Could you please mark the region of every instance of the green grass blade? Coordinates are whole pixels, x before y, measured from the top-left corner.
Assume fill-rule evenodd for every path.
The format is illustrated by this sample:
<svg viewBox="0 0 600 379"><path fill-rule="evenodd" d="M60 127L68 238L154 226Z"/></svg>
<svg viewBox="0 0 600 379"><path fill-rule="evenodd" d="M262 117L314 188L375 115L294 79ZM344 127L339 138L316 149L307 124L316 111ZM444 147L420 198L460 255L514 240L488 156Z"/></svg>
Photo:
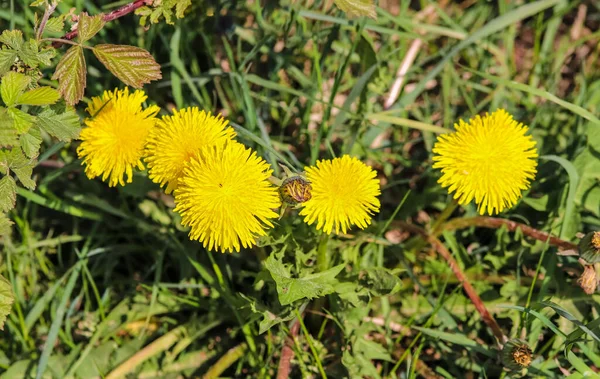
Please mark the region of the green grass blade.
<svg viewBox="0 0 600 379"><path fill-rule="evenodd" d="M67 304L69 301L80 272L83 266L88 260L83 260L78 262L74 270L71 274L67 283L62 297L53 319L52 323L39 360L36 375L36 379L41 379L45 371L51 354L53 350L61 327L63 323L65 314L67 309Z"/></svg>
<svg viewBox="0 0 600 379"><path fill-rule="evenodd" d="M518 7L493 20L472 34L467 38L459 43L447 53L439 63L419 82L414 90L403 95L399 102L399 107L403 108L415 101L420 94L424 91L426 84L440 73L446 64L458 54L462 49L512 25L547 9L556 4L560 0L541 0Z"/></svg>

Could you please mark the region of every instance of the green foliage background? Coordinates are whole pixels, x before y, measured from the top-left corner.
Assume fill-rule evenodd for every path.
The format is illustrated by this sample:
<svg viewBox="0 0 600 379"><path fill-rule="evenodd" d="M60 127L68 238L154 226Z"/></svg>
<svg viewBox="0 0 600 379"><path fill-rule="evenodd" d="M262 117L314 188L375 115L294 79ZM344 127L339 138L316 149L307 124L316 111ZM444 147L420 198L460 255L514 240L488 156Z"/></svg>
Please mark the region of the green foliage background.
<svg viewBox="0 0 600 379"><path fill-rule="evenodd" d="M56 142L43 133L42 154L33 172L36 190L18 188L17 207L8 214L15 224L11 234L2 238L0 301L10 288L16 297L0 338L0 373L5 377L142 377L276 377L285 344L294 352L290 377L506 377L493 336L443 259L399 221L430 227L445 209L450 196L436 184L439 173L431 169L431 149L440 128L450 129L455 121L502 107L529 126L540 151L538 177L520 203L500 216L577 243L576 233L594 231L600 224L600 122L596 116L600 108L600 9L594 1L513 1L441 2L379 1L375 19L349 18L328 1L202 1L194 1L181 21L169 13L173 26L144 9L144 28L133 14L108 23L92 40L93 44L127 44L148 50L161 67L163 79L144 85L150 101L161 106L165 115L172 107L196 106L226 115L242 140L270 162L280 175L279 162L299 170L321 158L352 153L377 169L382 181L382 208L369 229L325 240L291 213L254 249L231 255L209 254L196 242L190 242L172 210L173 202L140 172L127 187L109 189L104 182L87 180L75 152L76 142ZM527 374L533 377L592 377L600 369L598 294L586 295L575 282L582 270L576 257L557 255L557 247L504 229L468 228L444 232L440 237L509 338L523 338L535 353ZM33 36L34 8L18 0L0 0L0 26ZM122 85L92 54L87 54L87 86L84 100ZM423 40L398 99L388 112L382 108L402 60L415 39ZM125 3L68 0L57 5L60 13L105 13ZM452 212L454 219L476 216L476 208L472 204ZM316 270L318 250L328 249L327 270ZM428 17L415 16L424 8L432 9ZM40 84L57 87L57 82L45 79ZM55 67L41 69L47 79ZM84 102L75 108L83 118Z"/></svg>

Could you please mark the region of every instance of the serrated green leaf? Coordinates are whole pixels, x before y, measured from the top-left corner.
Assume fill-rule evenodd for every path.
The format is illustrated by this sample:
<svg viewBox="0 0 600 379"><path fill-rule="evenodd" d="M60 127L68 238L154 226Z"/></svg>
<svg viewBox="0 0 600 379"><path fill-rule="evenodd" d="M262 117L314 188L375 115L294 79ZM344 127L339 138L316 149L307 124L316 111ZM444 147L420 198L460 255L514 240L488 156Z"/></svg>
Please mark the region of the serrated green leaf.
<svg viewBox="0 0 600 379"><path fill-rule="evenodd" d="M5 108L0 107L0 147L9 147L18 144L18 135L16 130L13 125L13 121Z"/></svg>
<svg viewBox="0 0 600 379"><path fill-rule="evenodd" d="M104 18L104 14L99 14L94 16L90 16L84 12L79 15L78 30L78 37L81 44L87 41L100 31L105 24Z"/></svg>
<svg viewBox="0 0 600 379"><path fill-rule="evenodd" d="M18 50L22 48L23 42L23 33L19 30L4 30L0 36L0 42L12 48L13 49Z"/></svg>
<svg viewBox="0 0 600 379"><path fill-rule="evenodd" d="M20 110L16 108L8 108L8 113L11 118L13 122L13 127L17 132L18 134L22 134L27 132L33 124L35 118L27 113Z"/></svg>
<svg viewBox="0 0 600 379"><path fill-rule="evenodd" d="M32 68L37 68L39 65L48 66L50 65L52 60L56 54L56 50L53 48L42 48L38 41L34 39L30 39L30 40L23 44L22 48L18 52L18 56L24 63Z"/></svg>
<svg viewBox="0 0 600 379"><path fill-rule="evenodd" d="M288 305L298 300L306 298L309 299L320 297L328 294L334 292L334 286L338 281L334 278L344 269L344 264L339 265L325 271L313 274L300 278L292 278L288 270L281 261L277 260L273 253L265 262L265 267L270 273L276 284L279 300L281 305Z"/></svg>
<svg viewBox="0 0 600 379"><path fill-rule="evenodd" d="M0 94L4 103L9 107L15 104L17 99L30 83L31 78L23 74L11 71L7 73L2 77L0 85Z"/></svg>
<svg viewBox="0 0 600 379"><path fill-rule="evenodd" d="M157 80L162 78L160 69L160 65L157 64L152 56L145 50L137 47L122 45L100 44L93 47L93 52L103 65L124 83L135 88L141 88L143 84L148 83L153 80Z"/></svg>
<svg viewBox="0 0 600 379"><path fill-rule="evenodd" d="M10 314L14 300L14 296L12 291L12 287L9 281L0 275L0 330L4 330L4 324L8 315Z"/></svg>
<svg viewBox="0 0 600 379"><path fill-rule="evenodd" d="M74 110L69 109L62 113L58 114L50 109L46 109L36 117L36 125L51 135L62 141L68 141L79 136L81 125L79 117Z"/></svg>
<svg viewBox="0 0 600 379"><path fill-rule="evenodd" d="M49 18L49 19L44 30L44 32L55 33L62 33L62 32L64 28L64 17L60 16L58 17L53 17Z"/></svg>
<svg viewBox="0 0 600 379"><path fill-rule="evenodd" d="M30 129L27 133L23 134L19 138L19 143L23 151L28 158L36 158L39 154L39 150L42 142L41 131L35 127Z"/></svg>
<svg viewBox="0 0 600 379"><path fill-rule="evenodd" d="M20 147L14 147L8 151L2 151L0 154L0 167L3 167L3 172L7 172L6 169L7 169L15 173L20 182L29 189L35 189L35 182L31 179L32 171L34 167L35 161L26 157L23 153Z"/></svg>
<svg viewBox="0 0 600 379"><path fill-rule="evenodd" d="M343 11L346 13L349 18L365 16L375 19L377 18L375 7L373 0L334 0L335 4Z"/></svg>
<svg viewBox="0 0 600 379"><path fill-rule="evenodd" d="M60 97L59 91L47 86L42 86L26 92L20 95L17 100L17 104L30 105L35 105L39 106L44 105L50 105L56 103Z"/></svg>
<svg viewBox="0 0 600 379"><path fill-rule="evenodd" d="M9 71L13 64L14 64L17 57L17 50L7 49L3 47L0 51L0 75L4 75L7 71Z"/></svg>
<svg viewBox="0 0 600 379"><path fill-rule="evenodd" d="M16 184L13 178L9 175L6 175L0 179L0 212L5 213L14 208L16 200Z"/></svg>
<svg viewBox="0 0 600 379"><path fill-rule="evenodd" d="M80 101L83 96L84 90L86 86L86 65L82 46L73 46L67 50L67 51L58 64L55 72L51 79L59 80L59 85L58 89L68 105L73 105Z"/></svg>
<svg viewBox="0 0 600 379"><path fill-rule="evenodd" d="M5 214L1 213L0 214L0 236L6 235L10 233L11 231L11 227L13 223Z"/></svg>
<svg viewBox="0 0 600 379"><path fill-rule="evenodd" d="M36 162L34 159L30 159L27 164L17 167L12 168L12 170L16 175L19 180L22 184L22 185L28 189L33 190L36 188L36 184L32 178L33 169L35 166Z"/></svg>

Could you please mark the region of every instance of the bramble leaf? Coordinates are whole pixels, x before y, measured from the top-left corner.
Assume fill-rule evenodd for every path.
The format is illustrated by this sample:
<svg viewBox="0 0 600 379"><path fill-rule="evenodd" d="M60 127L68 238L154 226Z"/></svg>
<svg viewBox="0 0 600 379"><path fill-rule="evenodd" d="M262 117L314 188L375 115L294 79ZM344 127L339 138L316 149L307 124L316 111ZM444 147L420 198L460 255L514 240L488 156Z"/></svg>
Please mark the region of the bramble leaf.
<svg viewBox="0 0 600 379"><path fill-rule="evenodd" d="M78 30L78 37L81 44L87 41L100 31L105 24L104 18L104 14L99 14L94 16L90 16L84 12L79 15Z"/></svg>
<svg viewBox="0 0 600 379"><path fill-rule="evenodd" d="M65 142L78 137L81 126L79 117L73 109L68 109L64 112L58 114L51 109L47 109L37 115L37 120L36 125L58 139Z"/></svg>
<svg viewBox="0 0 600 379"><path fill-rule="evenodd" d="M35 117L31 115L16 108L8 108L8 112L13 122L13 127L17 132L19 134L26 133L30 128L33 124Z"/></svg>
<svg viewBox="0 0 600 379"><path fill-rule="evenodd" d="M273 253L265 262L265 267L270 273L276 284L280 305L288 305L298 300L306 298L309 299L320 297L334 292L334 285L338 282L335 278L343 269L345 265L342 264L322 272L311 274L301 278L292 278L289 271L282 262L276 259Z"/></svg>
<svg viewBox="0 0 600 379"><path fill-rule="evenodd" d="M61 93L67 104L73 105L80 101L83 96L84 90L86 86L86 65L82 46L73 46L67 50L67 51L58 64L55 72L52 78L59 81L58 91Z"/></svg>
<svg viewBox="0 0 600 379"><path fill-rule="evenodd" d="M3 47L0 51L0 75L2 75L8 71L9 71L13 64L14 64L17 57L17 51L12 49L7 49Z"/></svg>
<svg viewBox="0 0 600 379"><path fill-rule="evenodd" d="M13 121L5 108L0 107L0 147L7 147L15 145L18 143L18 135L16 130L13 125Z"/></svg>
<svg viewBox="0 0 600 379"><path fill-rule="evenodd" d="M10 233L13 222L4 214L0 212L0 236L6 235Z"/></svg>
<svg viewBox="0 0 600 379"><path fill-rule="evenodd" d="M42 142L41 131L36 127L32 127L27 133L23 134L19 137L19 143L25 154L28 158L32 158L37 157Z"/></svg>
<svg viewBox="0 0 600 379"><path fill-rule="evenodd" d="M0 212L6 212L14 208L16 200L16 184L13 178L9 175L5 175L0 181Z"/></svg>
<svg viewBox="0 0 600 379"><path fill-rule="evenodd" d="M173 24L172 19L174 15L177 18L183 18L185 11L191 4L191 0L164 0L159 2L155 2L150 6L145 6L136 10L135 14L141 16L140 23L144 27L148 18L153 24L158 22L162 17L167 24Z"/></svg>
<svg viewBox="0 0 600 379"><path fill-rule="evenodd" d="M44 32L55 33L62 33L62 32L64 28L64 23L65 15L62 15L58 17L51 17L46 24L46 28L45 26Z"/></svg>
<svg viewBox="0 0 600 379"><path fill-rule="evenodd" d="M47 86L42 86L44 87L39 87L21 94L18 98L16 102L19 104L40 106L43 105L50 105L56 103L60 97L60 95L57 90Z"/></svg>
<svg viewBox="0 0 600 379"><path fill-rule="evenodd" d="M15 147L8 151L4 151L0 152L0 165L7 174L9 170L15 173L20 182L26 187L30 189L35 189L35 183L31 178L34 162L33 160L27 158L19 147Z"/></svg>
<svg viewBox="0 0 600 379"><path fill-rule="evenodd" d="M0 94L4 103L9 107L14 105L17 99L30 83L31 79L23 74L11 71L7 73L2 77L0 85Z"/></svg>
<svg viewBox="0 0 600 379"><path fill-rule="evenodd" d="M124 83L135 88L141 88L143 84L148 83L153 80L157 80L162 78L160 67L151 55L146 50L132 46L122 45L100 44L93 47L93 52L103 65Z"/></svg>
<svg viewBox="0 0 600 379"><path fill-rule="evenodd" d="M4 30L0 36L0 42L8 46L13 49L17 50L21 49L23 42L23 33L19 30Z"/></svg>
<svg viewBox="0 0 600 379"><path fill-rule="evenodd" d="M349 18L364 16L374 19L376 19L376 13L375 6L372 0L334 0L335 4L343 11L346 13Z"/></svg>
<svg viewBox="0 0 600 379"><path fill-rule="evenodd" d="M0 330L4 330L4 324L8 315L10 314L14 300L14 294L13 294L10 282L2 276L0 274ZM0 223L1 226L1 220Z"/></svg>

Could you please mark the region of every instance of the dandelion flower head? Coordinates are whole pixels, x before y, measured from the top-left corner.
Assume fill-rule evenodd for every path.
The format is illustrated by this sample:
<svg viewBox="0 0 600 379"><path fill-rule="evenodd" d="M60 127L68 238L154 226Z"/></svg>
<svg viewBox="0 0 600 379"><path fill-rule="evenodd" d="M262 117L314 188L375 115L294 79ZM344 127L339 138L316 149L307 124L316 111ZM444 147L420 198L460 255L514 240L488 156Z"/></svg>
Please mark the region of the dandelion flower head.
<svg viewBox="0 0 600 379"><path fill-rule="evenodd" d="M531 136L526 135L528 127L516 121L503 108L492 113L474 117L467 123L461 120L455 127L455 132L439 136L434 148L433 167L441 169L442 175L438 182L449 191L460 204L466 204L474 199L480 214L488 213L492 215L515 205L522 195L522 191L528 189L531 181L535 178L537 163L536 159L538 155L535 147L536 143Z"/></svg>
<svg viewBox="0 0 600 379"><path fill-rule="evenodd" d="M202 148L187 164L175 192L176 211L180 213L183 225L190 227L190 239L200 241L206 249L224 252L240 251L241 247L247 248L255 244L256 238L265 234L265 228L274 226L270 220L278 216L274 209L280 206L277 188L269 182L272 171L269 164L251 150L234 141L229 141L223 146L210 146Z"/></svg>
<svg viewBox="0 0 600 379"><path fill-rule="evenodd" d="M145 160L148 166L150 179L162 186L166 185L165 193L171 193L177 186L178 180L182 175L186 162L200 150L204 147L213 145L222 144L235 137L236 133L233 129L227 126L227 121L219 115L216 117L199 110L196 106L175 111L172 116L165 116L157 123L157 127L151 131L146 148L147 156Z"/></svg>
<svg viewBox="0 0 600 379"><path fill-rule="evenodd" d="M78 156L83 159L86 175L91 179L101 176L103 181L108 180L109 187L113 187L119 184L125 186L124 176L127 176L126 182L131 183L134 168L144 169L142 161L145 143L150 131L155 125L155 116L160 109L155 105L142 109L142 103L148 98L143 91L138 90L130 94L129 88L123 90L105 91L101 97L93 97L86 110L91 117L85 120L87 127L82 130L79 137L82 141L77 150Z"/></svg>
<svg viewBox="0 0 600 379"><path fill-rule="evenodd" d="M380 193L380 185L374 170L356 158L345 155L340 158L318 161L315 167L305 167L306 177L311 184L312 188L310 199L303 203L303 208L300 213L306 223L310 225L316 222L316 228L330 235L334 229L336 233L345 233L353 224L362 229L369 225L373 214L379 211L380 203L377 197Z"/></svg>

